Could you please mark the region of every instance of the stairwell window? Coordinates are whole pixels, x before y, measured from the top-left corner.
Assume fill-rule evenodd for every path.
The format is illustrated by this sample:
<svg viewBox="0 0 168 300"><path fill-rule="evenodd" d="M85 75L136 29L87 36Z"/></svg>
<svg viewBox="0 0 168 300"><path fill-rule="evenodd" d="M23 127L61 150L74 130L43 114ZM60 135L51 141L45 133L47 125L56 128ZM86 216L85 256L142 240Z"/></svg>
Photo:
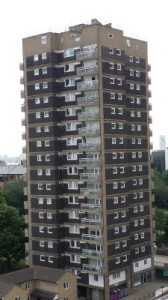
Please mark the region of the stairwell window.
<svg viewBox="0 0 168 300"><path fill-rule="evenodd" d="M48 36L45 35L41 36L41 44L47 44L47 37Z"/></svg>

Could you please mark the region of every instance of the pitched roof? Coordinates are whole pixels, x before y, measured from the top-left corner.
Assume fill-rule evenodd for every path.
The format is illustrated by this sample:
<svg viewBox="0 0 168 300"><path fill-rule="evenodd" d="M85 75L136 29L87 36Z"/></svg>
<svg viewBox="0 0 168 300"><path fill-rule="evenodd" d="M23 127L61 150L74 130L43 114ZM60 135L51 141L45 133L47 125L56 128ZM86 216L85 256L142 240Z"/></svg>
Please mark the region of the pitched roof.
<svg viewBox="0 0 168 300"><path fill-rule="evenodd" d="M0 166L0 175L24 175L26 172L26 168L21 165L6 165L4 166Z"/></svg>
<svg viewBox="0 0 168 300"><path fill-rule="evenodd" d="M0 275L0 282L4 282L13 284L17 284L23 282L29 281L34 279L52 282L56 282L64 275L68 272L68 271L57 269L53 269L45 267L41 267L37 266L38 267L27 268L22 270L11 272L6 274Z"/></svg>
<svg viewBox="0 0 168 300"><path fill-rule="evenodd" d="M3 298L14 286L15 285L5 282L1 282L0 280L0 297Z"/></svg>

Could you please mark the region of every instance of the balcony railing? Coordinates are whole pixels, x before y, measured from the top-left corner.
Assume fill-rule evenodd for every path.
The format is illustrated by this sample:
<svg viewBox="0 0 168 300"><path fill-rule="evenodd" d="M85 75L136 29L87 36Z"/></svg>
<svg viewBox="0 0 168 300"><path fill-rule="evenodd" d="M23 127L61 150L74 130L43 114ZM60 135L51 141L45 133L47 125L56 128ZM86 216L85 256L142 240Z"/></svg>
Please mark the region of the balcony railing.
<svg viewBox="0 0 168 300"><path fill-rule="evenodd" d="M83 59L92 57L96 57L98 53L97 50L97 49L93 50L87 51L84 50L76 53L76 58L79 59Z"/></svg>
<svg viewBox="0 0 168 300"><path fill-rule="evenodd" d="M86 256L97 256L95 257L100 256L104 253L99 251L87 249L82 249L82 254L84 254Z"/></svg>
<svg viewBox="0 0 168 300"><path fill-rule="evenodd" d="M28 230L26 227L24 230L25 237L29 237ZM26 245L26 244L25 243L25 245Z"/></svg>
<svg viewBox="0 0 168 300"><path fill-rule="evenodd" d="M102 236L94 235L86 234L82 234L82 240L93 241L99 241L99 243L102 239Z"/></svg>
<svg viewBox="0 0 168 300"><path fill-rule="evenodd" d="M82 218L82 220L81 218L82 224L94 225L98 225L102 224L102 220L101 219L99 220L86 218Z"/></svg>
<svg viewBox="0 0 168 300"><path fill-rule="evenodd" d="M93 164L101 161L100 160L99 158L80 158L79 160L79 164L92 164L93 162Z"/></svg>
<svg viewBox="0 0 168 300"><path fill-rule="evenodd" d="M81 179L89 180L90 179L99 180L101 176L101 174L89 173L80 173L80 179L83 180Z"/></svg>
<svg viewBox="0 0 168 300"><path fill-rule="evenodd" d="M24 209L27 210L28 208L28 201L24 201Z"/></svg>
<svg viewBox="0 0 168 300"><path fill-rule="evenodd" d="M90 265L84 264L83 267L83 271L98 272L102 271L103 267L94 265Z"/></svg>
<svg viewBox="0 0 168 300"><path fill-rule="evenodd" d="M82 150L99 150L100 148L100 144L92 143L79 143L79 149Z"/></svg>
<svg viewBox="0 0 168 300"><path fill-rule="evenodd" d="M98 85L99 81L97 80L91 80L87 81L79 82L77 84L77 90L82 90L93 89L98 88Z"/></svg>
<svg viewBox="0 0 168 300"><path fill-rule="evenodd" d="M97 204L83 203L81 203L81 209L82 209L86 210L84 209L89 210L96 210L100 208L101 208L101 207L100 203L99 205Z"/></svg>
<svg viewBox="0 0 168 300"><path fill-rule="evenodd" d="M89 128L83 127L85 128L79 128L78 132L79 130L79 134L84 135L95 135L100 134L100 130L98 127L97 129Z"/></svg>
<svg viewBox="0 0 168 300"><path fill-rule="evenodd" d="M91 96L79 97L77 100L79 105L84 104L84 105L87 104L92 104L98 102L99 98L99 97L95 95L96 96Z"/></svg>
<svg viewBox="0 0 168 300"><path fill-rule="evenodd" d="M95 66L80 67L76 69L77 73L77 75L84 75L88 74L95 73L98 71L98 66L94 65Z"/></svg>
<svg viewBox="0 0 168 300"><path fill-rule="evenodd" d="M102 191L101 188L97 188L93 189L94 188L89 188L85 187L87 188L80 188L80 190L81 194L85 195L92 194L98 194Z"/></svg>
<svg viewBox="0 0 168 300"><path fill-rule="evenodd" d="M99 112L91 112L93 113L89 112L81 112L83 113L78 113L78 120L82 121L89 120L99 120L100 114L99 116Z"/></svg>

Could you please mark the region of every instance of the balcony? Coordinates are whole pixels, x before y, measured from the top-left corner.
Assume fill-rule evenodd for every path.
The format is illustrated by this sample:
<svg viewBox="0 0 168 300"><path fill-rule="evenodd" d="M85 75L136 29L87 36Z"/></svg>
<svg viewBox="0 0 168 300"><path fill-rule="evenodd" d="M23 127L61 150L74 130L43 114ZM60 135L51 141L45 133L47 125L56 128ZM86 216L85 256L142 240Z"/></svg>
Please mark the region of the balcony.
<svg viewBox="0 0 168 300"><path fill-rule="evenodd" d="M27 187L24 187L23 189L25 197L26 196L28 195L28 191Z"/></svg>
<svg viewBox="0 0 168 300"><path fill-rule="evenodd" d="M98 128L96 129L84 127L83 128L79 128L78 133L79 131L79 134L84 136L89 135L96 135L100 134L100 129Z"/></svg>
<svg viewBox="0 0 168 300"><path fill-rule="evenodd" d="M152 117L150 115L148 119L149 119L149 124L152 124Z"/></svg>
<svg viewBox="0 0 168 300"><path fill-rule="evenodd" d="M151 136L152 138L153 132L152 130L151 130L149 130L149 136Z"/></svg>
<svg viewBox="0 0 168 300"><path fill-rule="evenodd" d="M22 153L25 154L26 154L26 149L25 145L22 149Z"/></svg>
<svg viewBox="0 0 168 300"><path fill-rule="evenodd" d="M103 267L98 266L94 265L90 265L84 264L83 267L83 271L93 272L96 273L94 272L98 273L102 272L103 268Z"/></svg>
<svg viewBox="0 0 168 300"><path fill-rule="evenodd" d="M99 181L101 178L101 174L89 173L80 173L80 179L83 180L96 181L94 180Z"/></svg>
<svg viewBox="0 0 168 300"><path fill-rule="evenodd" d="M99 251L87 249L82 249L82 254L85 256L90 257L94 256L95 257L101 257L103 254L104 253Z"/></svg>
<svg viewBox="0 0 168 300"><path fill-rule="evenodd" d="M101 219L99 220L86 218L82 218L81 221L82 224L89 225L95 225L93 226L97 225L99 228L101 224L102 226L102 220Z"/></svg>
<svg viewBox="0 0 168 300"><path fill-rule="evenodd" d="M99 243L102 242L102 236L87 234L82 234L82 240L91 241L96 241L97 242L98 240Z"/></svg>
<svg viewBox="0 0 168 300"><path fill-rule="evenodd" d="M151 79L152 78L148 77L148 85L151 84Z"/></svg>
<svg viewBox="0 0 168 300"><path fill-rule="evenodd" d="M79 143L79 150L83 151L88 150L100 151L100 144L90 143Z"/></svg>
<svg viewBox="0 0 168 300"><path fill-rule="evenodd" d="M24 131L22 134L22 140L26 140L26 133Z"/></svg>
<svg viewBox="0 0 168 300"><path fill-rule="evenodd" d="M28 254L25 258L25 263L28 267L29 265L29 256Z"/></svg>
<svg viewBox="0 0 168 300"><path fill-rule="evenodd" d="M99 97L95 95L96 96L89 96L81 97L77 98L78 104L79 105L83 105L94 104L98 102L99 101Z"/></svg>
<svg viewBox="0 0 168 300"><path fill-rule="evenodd" d="M90 195L100 196L99 195L101 196L102 190L101 188L94 188L96 189L90 188L81 188L80 191L81 195L86 196L86 197Z"/></svg>
<svg viewBox="0 0 168 300"><path fill-rule="evenodd" d="M19 65L19 70L22 71L24 70L24 65L25 64L21 63Z"/></svg>
<svg viewBox="0 0 168 300"><path fill-rule="evenodd" d="M91 89L98 89L98 87L99 81L97 80L91 80L87 81L79 82L77 84L77 90L82 91L83 89L83 91Z"/></svg>
<svg viewBox="0 0 168 300"><path fill-rule="evenodd" d="M94 58L96 58L98 55L97 49L95 49L93 50L87 51L83 50L79 52L76 53L76 58L80 60Z"/></svg>
<svg viewBox="0 0 168 300"><path fill-rule="evenodd" d="M153 144L154 143L150 142L150 150L153 150Z"/></svg>
<svg viewBox="0 0 168 300"><path fill-rule="evenodd" d="M81 121L86 121L93 120L91 121L99 120L100 118L99 112L91 112L93 113L89 112L81 112L83 113L78 113L78 120Z"/></svg>
<svg viewBox="0 0 168 300"><path fill-rule="evenodd" d="M21 98L25 98L25 91L23 90L21 90Z"/></svg>
<svg viewBox="0 0 168 300"><path fill-rule="evenodd" d="M25 252L28 253L29 253L29 244L27 243L25 243Z"/></svg>
<svg viewBox="0 0 168 300"><path fill-rule="evenodd" d="M28 215L24 215L25 223L26 224L28 224Z"/></svg>
<svg viewBox="0 0 168 300"><path fill-rule="evenodd" d="M25 237L29 237L28 230L26 227L24 230ZM25 243L25 245L26 245L26 244Z"/></svg>
<svg viewBox="0 0 168 300"><path fill-rule="evenodd" d="M24 102L21 106L21 112L25 113L25 104Z"/></svg>
<svg viewBox="0 0 168 300"><path fill-rule="evenodd" d="M148 90L148 97L152 97L152 94L150 90Z"/></svg>
<svg viewBox="0 0 168 300"><path fill-rule="evenodd" d="M23 118L21 124L23 125L21 126L26 126L26 122L25 118Z"/></svg>
<svg viewBox="0 0 168 300"><path fill-rule="evenodd" d="M24 84L24 77L22 75L20 78L20 84Z"/></svg>
<svg viewBox="0 0 168 300"><path fill-rule="evenodd" d="M83 166L83 164L87 165L100 163L100 158L80 158L79 160L79 164L82 164Z"/></svg>
<svg viewBox="0 0 168 300"><path fill-rule="evenodd" d="M93 67L93 65L91 66L83 67L79 67L76 69L77 73L77 75L81 75L81 76L90 74L94 74L98 72L98 66L94 65Z"/></svg>
<svg viewBox="0 0 168 300"><path fill-rule="evenodd" d="M148 68L149 73L151 70L151 65L149 63Z"/></svg>
<svg viewBox="0 0 168 300"><path fill-rule="evenodd" d="M148 110L151 111L152 109L152 104L150 102L148 105Z"/></svg>
<svg viewBox="0 0 168 300"><path fill-rule="evenodd" d="M96 204L95 202L95 204L91 203L81 203L81 210L84 211L88 211L88 210L93 212L96 211L96 213L101 211L102 210L102 206L100 204Z"/></svg>
<svg viewBox="0 0 168 300"><path fill-rule="evenodd" d="M27 210L28 210L28 201L24 201L24 209Z"/></svg>

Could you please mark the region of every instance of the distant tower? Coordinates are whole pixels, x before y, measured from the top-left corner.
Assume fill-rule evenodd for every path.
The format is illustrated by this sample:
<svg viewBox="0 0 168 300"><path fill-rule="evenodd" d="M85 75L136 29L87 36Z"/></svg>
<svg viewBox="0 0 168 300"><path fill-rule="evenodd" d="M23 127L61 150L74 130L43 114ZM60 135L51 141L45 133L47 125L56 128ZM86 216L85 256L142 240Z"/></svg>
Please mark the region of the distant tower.
<svg viewBox="0 0 168 300"><path fill-rule="evenodd" d="M166 146L165 136L164 135L160 135L159 138L160 151L161 150L165 150Z"/></svg>

